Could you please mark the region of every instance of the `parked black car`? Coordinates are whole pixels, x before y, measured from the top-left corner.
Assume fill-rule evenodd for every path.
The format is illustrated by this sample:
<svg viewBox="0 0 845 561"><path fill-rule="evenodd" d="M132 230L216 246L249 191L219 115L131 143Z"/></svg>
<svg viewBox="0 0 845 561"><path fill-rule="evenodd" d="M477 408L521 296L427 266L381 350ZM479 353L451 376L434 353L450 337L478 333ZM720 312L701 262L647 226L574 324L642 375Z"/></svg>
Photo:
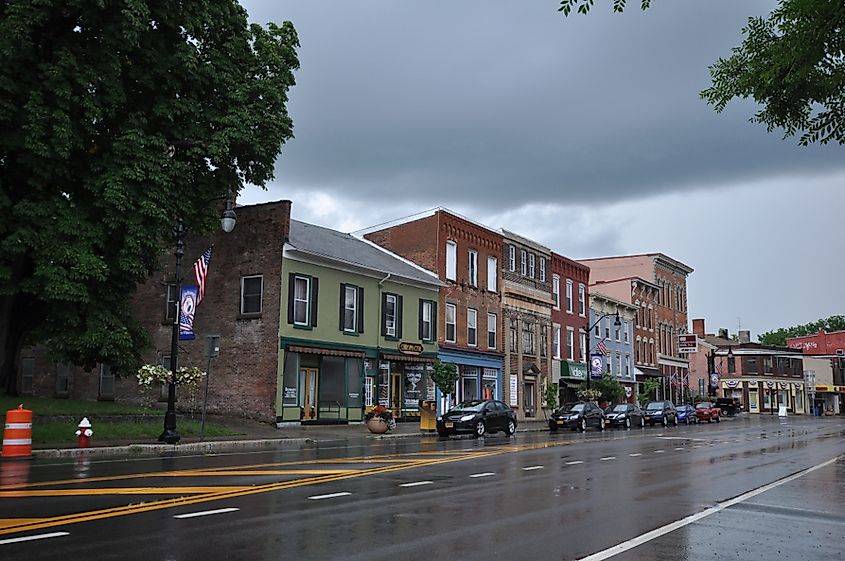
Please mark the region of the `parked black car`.
<svg viewBox="0 0 845 561"><path fill-rule="evenodd" d="M497 400L470 400L459 404L438 418L436 425L438 435L444 437L454 434L472 434L477 438L489 433L502 431L509 436L516 432L517 423L516 416L513 410L505 403Z"/></svg>
<svg viewBox="0 0 845 561"><path fill-rule="evenodd" d="M742 404L738 398L733 398L725 397L723 398L717 398L715 401L716 406L722 411L722 415L733 416L742 411Z"/></svg>
<svg viewBox="0 0 845 561"><path fill-rule="evenodd" d="M569 414L573 407L584 402L569 402L564 404L552 413L548 421L550 431L554 432L561 428L565 428L567 425L567 421Z"/></svg>
<svg viewBox="0 0 845 561"><path fill-rule="evenodd" d="M624 427L626 428L637 427L641 428L645 426L644 414L638 405L634 404L623 403L608 407L605 411L607 425L613 427Z"/></svg>
<svg viewBox="0 0 845 561"><path fill-rule="evenodd" d="M657 424L661 424L665 427L671 424L677 427L678 421L674 405L669 401L650 401L646 406L644 413L645 422L651 426Z"/></svg>
<svg viewBox="0 0 845 561"><path fill-rule="evenodd" d="M598 428L604 430L606 423L606 419L603 410L594 403L578 402L573 404L568 404L562 407L552 414L549 423L550 431L555 431L562 428L585 431L590 425Z"/></svg>

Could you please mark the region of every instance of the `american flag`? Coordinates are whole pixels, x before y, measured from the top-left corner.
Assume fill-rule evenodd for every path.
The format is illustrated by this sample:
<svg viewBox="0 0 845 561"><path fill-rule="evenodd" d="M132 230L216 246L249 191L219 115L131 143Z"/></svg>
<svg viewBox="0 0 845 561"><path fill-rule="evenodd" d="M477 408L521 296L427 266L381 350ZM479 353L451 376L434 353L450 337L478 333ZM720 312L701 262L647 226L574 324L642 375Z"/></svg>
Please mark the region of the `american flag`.
<svg viewBox="0 0 845 561"><path fill-rule="evenodd" d="M603 340L600 340L597 345L597 350L601 353L605 355L608 355L608 350Z"/></svg>
<svg viewBox="0 0 845 561"><path fill-rule="evenodd" d="M193 269L198 290L197 305L203 302L209 263L212 255L213 246L206 249L197 261L193 264Z"/></svg>

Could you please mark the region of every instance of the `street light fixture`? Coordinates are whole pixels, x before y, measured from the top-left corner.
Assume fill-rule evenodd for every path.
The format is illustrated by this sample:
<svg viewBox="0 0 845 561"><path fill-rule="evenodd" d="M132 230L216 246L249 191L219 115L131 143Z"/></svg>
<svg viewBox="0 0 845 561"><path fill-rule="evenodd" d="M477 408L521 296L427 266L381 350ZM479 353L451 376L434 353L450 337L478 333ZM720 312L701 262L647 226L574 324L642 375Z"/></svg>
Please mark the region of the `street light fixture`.
<svg viewBox="0 0 845 561"><path fill-rule="evenodd" d="M615 314L614 327L621 327L621 321L618 310L613 314L603 314L587 329L585 341L586 345L586 351L587 355L590 355L590 342L592 330L604 319ZM589 390L592 373L592 363L588 364L587 380L587 388Z"/></svg>
<svg viewBox="0 0 845 561"><path fill-rule="evenodd" d="M176 429L176 414L175 410L176 392L176 373L178 369L178 345L180 325L182 273L181 268L181 263L184 252L184 239L188 229L180 217L173 229L173 233L176 243L174 254L176 258L175 271L175 287L176 293L174 314L171 334L170 375L168 383L168 395L167 408L164 419L164 430L157 439L168 444L177 444L181 438ZM229 233L235 228L236 218L233 208L233 203L230 192L227 198L225 209L221 218L221 227L225 233Z"/></svg>

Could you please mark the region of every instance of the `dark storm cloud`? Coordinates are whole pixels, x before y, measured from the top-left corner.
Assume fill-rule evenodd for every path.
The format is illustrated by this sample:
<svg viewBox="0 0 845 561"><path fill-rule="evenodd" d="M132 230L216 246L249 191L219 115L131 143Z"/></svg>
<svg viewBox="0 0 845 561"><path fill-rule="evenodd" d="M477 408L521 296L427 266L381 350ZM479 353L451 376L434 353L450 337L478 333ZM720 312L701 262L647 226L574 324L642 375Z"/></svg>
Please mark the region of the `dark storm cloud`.
<svg viewBox="0 0 845 561"><path fill-rule="evenodd" d="M253 21L292 19L301 36L301 67L289 106L296 134L277 164L277 183L367 199L388 195L424 206L477 202L491 209L533 202L587 202L628 199L685 188L781 174L818 171L842 165L839 147L804 149L747 121L755 107L750 103L736 103L720 116L698 99L698 92L710 83L706 67L741 41L740 29L749 15L764 14L775 4L771 1L709 0L658 2L644 15L634 8L622 16L611 14L606 2L599 2L590 17L561 17L554 1L510 2L499 1L361 2L300 0L281 2L245 1Z"/></svg>

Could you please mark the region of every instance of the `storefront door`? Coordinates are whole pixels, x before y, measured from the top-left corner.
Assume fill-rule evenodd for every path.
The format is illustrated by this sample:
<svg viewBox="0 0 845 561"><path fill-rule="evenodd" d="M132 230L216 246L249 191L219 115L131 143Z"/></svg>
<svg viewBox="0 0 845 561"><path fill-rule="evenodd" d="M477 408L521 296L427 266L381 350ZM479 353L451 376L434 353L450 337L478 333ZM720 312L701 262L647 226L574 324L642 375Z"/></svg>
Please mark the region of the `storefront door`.
<svg viewBox="0 0 845 561"><path fill-rule="evenodd" d="M301 368L299 378L300 396L300 406L302 410L303 420L314 420L317 418L318 374L318 370L313 368Z"/></svg>
<svg viewBox="0 0 845 561"><path fill-rule="evenodd" d="M536 413L535 390L535 382L524 382L524 391L523 395L524 399L524 409L526 417L534 417Z"/></svg>
<svg viewBox="0 0 845 561"><path fill-rule="evenodd" d="M395 372L391 371L391 378L390 388L391 392L390 408L394 410L394 415L399 416L402 409L404 384L403 384L401 372Z"/></svg>

